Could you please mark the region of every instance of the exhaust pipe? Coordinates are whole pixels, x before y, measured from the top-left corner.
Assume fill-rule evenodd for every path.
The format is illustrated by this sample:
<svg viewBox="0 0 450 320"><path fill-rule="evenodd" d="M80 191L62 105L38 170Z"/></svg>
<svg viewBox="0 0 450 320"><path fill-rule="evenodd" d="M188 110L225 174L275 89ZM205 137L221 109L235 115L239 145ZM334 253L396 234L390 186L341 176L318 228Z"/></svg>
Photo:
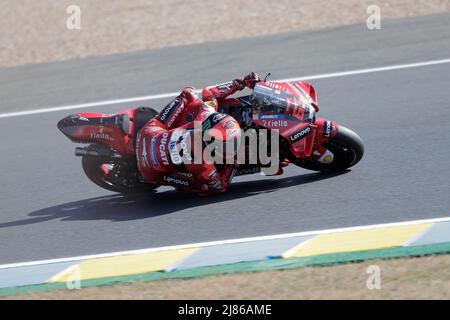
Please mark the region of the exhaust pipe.
<svg viewBox="0 0 450 320"><path fill-rule="evenodd" d="M88 147L76 147L75 150L75 156L81 156L81 157L85 156L98 157L110 158L119 159L123 159L123 157L119 154L112 152L112 150L103 150L99 149L95 150L91 149Z"/></svg>
<svg viewBox="0 0 450 320"><path fill-rule="evenodd" d="M75 156L97 156L95 157L103 156L100 153L94 150L90 150L86 148L78 147L76 147L75 150Z"/></svg>

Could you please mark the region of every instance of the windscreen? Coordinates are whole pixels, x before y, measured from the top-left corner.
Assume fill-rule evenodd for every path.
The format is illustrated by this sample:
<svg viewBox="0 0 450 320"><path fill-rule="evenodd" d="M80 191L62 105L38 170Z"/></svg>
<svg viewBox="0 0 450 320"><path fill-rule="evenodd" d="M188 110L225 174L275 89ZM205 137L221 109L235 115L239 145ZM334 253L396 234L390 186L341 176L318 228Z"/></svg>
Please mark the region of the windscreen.
<svg viewBox="0 0 450 320"><path fill-rule="evenodd" d="M298 96L271 88L263 84L258 84L254 87L253 98L253 114L259 117L261 116L281 114L298 116L305 121L311 121L314 116L314 109L309 107L306 102L302 101Z"/></svg>

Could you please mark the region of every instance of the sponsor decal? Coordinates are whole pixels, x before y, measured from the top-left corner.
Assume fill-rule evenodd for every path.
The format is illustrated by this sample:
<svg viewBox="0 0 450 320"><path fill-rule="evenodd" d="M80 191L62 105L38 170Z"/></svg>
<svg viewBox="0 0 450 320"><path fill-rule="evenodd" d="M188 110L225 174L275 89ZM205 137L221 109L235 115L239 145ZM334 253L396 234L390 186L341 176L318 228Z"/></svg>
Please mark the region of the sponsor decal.
<svg viewBox="0 0 450 320"><path fill-rule="evenodd" d="M185 157L190 163L192 160L191 153L190 151L192 150L189 150L187 142L190 137L190 133L188 132L187 132L183 134L183 135L180 142L181 149L183 152L183 157Z"/></svg>
<svg viewBox="0 0 450 320"><path fill-rule="evenodd" d="M331 151L327 150L326 151L318 160L318 161L322 163L327 164L331 163L334 159L334 155Z"/></svg>
<svg viewBox="0 0 450 320"><path fill-rule="evenodd" d="M169 143L169 153L171 160L173 164L178 165L182 163L182 160L177 149L177 144L179 140L181 137L181 130L175 130L174 132L173 130Z"/></svg>
<svg viewBox="0 0 450 320"><path fill-rule="evenodd" d="M266 85L270 87L271 88L278 90L285 91L287 91L286 88L284 88L281 84L272 82L266 82Z"/></svg>
<svg viewBox="0 0 450 320"><path fill-rule="evenodd" d="M178 98L175 99L163 109L162 113L158 116L160 121L164 123L169 115L172 113L174 108L180 103L180 99Z"/></svg>
<svg viewBox="0 0 450 320"><path fill-rule="evenodd" d="M262 120L263 124L263 126L268 127L287 127L288 125L288 121L286 120Z"/></svg>
<svg viewBox="0 0 450 320"><path fill-rule="evenodd" d="M232 127L233 122L234 121L230 119L229 121L228 121L223 125L222 126L223 129L226 129L230 127L231 125Z"/></svg>
<svg viewBox="0 0 450 320"><path fill-rule="evenodd" d="M174 141L170 141L169 144L169 152L171 160L174 165L179 165L182 163L182 159L180 155L179 154L177 147L177 143Z"/></svg>
<svg viewBox="0 0 450 320"><path fill-rule="evenodd" d="M217 113L219 114L215 114L213 118L213 123L217 123L218 122L227 116L225 114Z"/></svg>
<svg viewBox="0 0 450 320"><path fill-rule="evenodd" d="M230 82L223 83L216 86L216 89L223 93L229 91L232 87L233 89L233 81L228 81Z"/></svg>
<svg viewBox="0 0 450 320"><path fill-rule="evenodd" d="M183 129L175 129L172 133L170 140L172 143L172 141L175 142L179 142L180 138L181 138L184 131Z"/></svg>
<svg viewBox="0 0 450 320"><path fill-rule="evenodd" d="M301 130L295 133L289 137L291 142L296 142L302 139L308 135L311 131L311 127L307 126L309 127L304 128Z"/></svg>
<svg viewBox="0 0 450 320"><path fill-rule="evenodd" d="M202 125L202 130L205 131L211 128L211 121L208 119L204 121Z"/></svg>
<svg viewBox="0 0 450 320"><path fill-rule="evenodd" d="M223 188L223 184L222 183L219 179L217 180L213 183L210 184L210 188L212 189L219 190Z"/></svg>
<svg viewBox="0 0 450 320"><path fill-rule="evenodd" d="M172 185L176 185L188 187L191 183L190 181L185 179L174 176L164 176L163 179L165 183Z"/></svg>
<svg viewBox="0 0 450 320"><path fill-rule="evenodd" d="M203 122L202 126L202 130L205 131L211 128L223 119L230 116L224 114L215 112L215 113L210 114L207 119Z"/></svg>
<svg viewBox="0 0 450 320"><path fill-rule="evenodd" d="M99 128L99 132L95 133L91 133L90 138L93 139L97 139L113 141L114 140L110 135L103 132L104 128L105 127L101 126Z"/></svg>
<svg viewBox="0 0 450 320"><path fill-rule="evenodd" d="M146 139L145 136L142 140L142 159L144 163L144 167L149 167L148 159L147 156L148 156L147 149Z"/></svg>
<svg viewBox="0 0 450 320"><path fill-rule="evenodd" d="M234 132L237 132L237 128L232 128L234 129L229 130L231 129L227 129L226 132L227 138L229 138L234 137L232 136L236 133Z"/></svg>
<svg viewBox="0 0 450 320"><path fill-rule="evenodd" d="M193 176L193 174L188 172L179 172L176 174L181 175L185 177L192 178Z"/></svg>
<svg viewBox="0 0 450 320"><path fill-rule="evenodd" d="M156 152L156 148L157 136L154 136L151 141L151 158L153 166L154 167L160 166L157 160Z"/></svg>
<svg viewBox="0 0 450 320"><path fill-rule="evenodd" d="M268 115L260 114L258 117L258 119L294 119L290 116L281 114L276 114Z"/></svg>
<svg viewBox="0 0 450 320"><path fill-rule="evenodd" d="M188 147L187 141L190 136L189 130L183 134L183 130L175 130L172 134L171 139L169 143L169 153L173 164L178 165L183 164L183 158L187 159L191 163L192 159L190 151Z"/></svg>
<svg viewBox="0 0 450 320"><path fill-rule="evenodd" d="M166 131L164 134L163 132L162 138L160 142L159 149L161 157L161 159L165 165L169 165L169 162L167 157L166 150L167 139L169 135Z"/></svg>
<svg viewBox="0 0 450 320"><path fill-rule="evenodd" d="M331 136L332 130L332 122L330 121L325 121L324 124L324 130L323 135L325 138L329 138Z"/></svg>
<svg viewBox="0 0 450 320"><path fill-rule="evenodd" d="M210 182L208 184L209 188L212 189L219 190L223 188L223 185L218 175L218 172L215 170L208 175L208 177L210 180Z"/></svg>
<svg viewBox="0 0 450 320"><path fill-rule="evenodd" d="M255 88L256 89L262 89L268 91L273 92L274 90L268 86L269 81L265 83L256 83Z"/></svg>
<svg viewBox="0 0 450 320"><path fill-rule="evenodd" d="M331 163L333 160L333 156L332 155L328 155L324 156L322 159L318 159L322 161L320 162L327 163Z"/></svg>
<svg viewBox="0 0 450 320"><path fill-rule="evenodd" d="M183 110L185 108L178 107L180 108L177 108L175 112L167 123L167 127L169 127L170 128L175 120L176 120L179 115Z"/></svg>
<svg viewBox="0 0 450 320"><path fill-rule="evenodd" d="M217 176L217 171L215 170L211 172L208 176L208 178L213 178Z"/></svg>

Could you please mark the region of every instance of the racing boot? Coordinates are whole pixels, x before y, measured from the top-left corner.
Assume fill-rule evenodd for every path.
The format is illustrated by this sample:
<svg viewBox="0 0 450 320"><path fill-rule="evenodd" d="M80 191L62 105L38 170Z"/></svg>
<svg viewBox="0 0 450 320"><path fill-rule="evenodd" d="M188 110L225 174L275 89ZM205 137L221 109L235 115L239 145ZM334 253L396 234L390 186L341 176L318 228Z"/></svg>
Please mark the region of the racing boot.
<svg viewBox="0 0 450 320"><path fill-rule="evenodd" d="M280 164L277 172L273 174L268 175L264 174L266 176L275 176L282 175L284 173L283 168L284 167L288 166L290 162L288 159L284 159Z"/></svg>

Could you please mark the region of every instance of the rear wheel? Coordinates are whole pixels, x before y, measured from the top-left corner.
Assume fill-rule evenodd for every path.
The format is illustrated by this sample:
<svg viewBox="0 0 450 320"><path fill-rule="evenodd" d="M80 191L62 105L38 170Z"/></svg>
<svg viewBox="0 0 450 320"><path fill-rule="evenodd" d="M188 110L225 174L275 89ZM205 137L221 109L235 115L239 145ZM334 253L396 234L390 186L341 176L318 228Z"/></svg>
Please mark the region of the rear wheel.
<svg viewBox="0 0 450 320"><path fill-rule="evenodd" d="M341 171L351 167L358 163L361 159L364 153L364 147L362 139L353 130L340 125L336 136L324 144L324 147L333 153L334 157L330 163L323 163L310 158L306 159L296 159L292 162L303 168L315 171Z"/></svg>
<svg viewBox="0 0 450 320"><path fill-rule="evenodd" d="M82 166L85 173L88 178L97 185L105 189L115 192L125 194L142 193L154 190L157 186L152 185L143 181L138 169L136 163L129 163L122 159L117 159L108 157L86 156L82 156ZM97 151L101 150L103 154L110 147L100 144L91 144L88 149Z"/></svg>

